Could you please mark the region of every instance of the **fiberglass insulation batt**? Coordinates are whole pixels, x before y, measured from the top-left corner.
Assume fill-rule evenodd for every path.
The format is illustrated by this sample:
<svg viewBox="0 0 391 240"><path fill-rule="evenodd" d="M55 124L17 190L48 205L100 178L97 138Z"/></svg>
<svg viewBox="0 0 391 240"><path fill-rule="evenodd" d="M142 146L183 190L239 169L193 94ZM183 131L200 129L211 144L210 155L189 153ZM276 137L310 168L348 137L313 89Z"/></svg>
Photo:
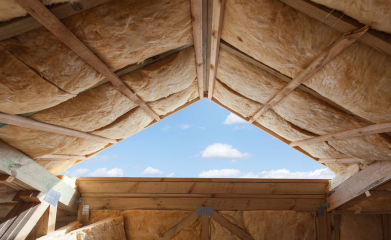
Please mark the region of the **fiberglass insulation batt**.
<svg viewBox="0 0 391 240"><path fill-rule="evenodd" d="M279 1L269 0L258 0L243 1L227 0L224 15L224 20L222 30L222 39L259 61L290 77L294 77L305 68L328 46L343 34L323 23L295 10ZM307 80L304 84L357 115L368 120L375 122L391 121L391 70L391 57L364 44L356 42L334 59L311 78ZM391 15L381 7L389 9L391 3L384 1L361 1L360 5L371 5L383 11L374 10L371 14L380 14ZM383 21L387 26L389 21ZM329 2L335 3L339 0Z"/></svg>

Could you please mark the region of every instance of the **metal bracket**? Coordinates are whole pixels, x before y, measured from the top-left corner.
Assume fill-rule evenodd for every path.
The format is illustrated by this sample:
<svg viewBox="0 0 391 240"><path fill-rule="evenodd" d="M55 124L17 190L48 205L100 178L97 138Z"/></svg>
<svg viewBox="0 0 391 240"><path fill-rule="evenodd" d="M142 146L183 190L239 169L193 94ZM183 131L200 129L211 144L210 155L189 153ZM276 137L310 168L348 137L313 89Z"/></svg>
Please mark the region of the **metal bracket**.
<svg viewBox="0 0 391 240"><path fill-rule="evenodd" d="M75 202L78 203L84 203L85 202L84 199L76 199Z"/></svg>
<svg viewBox="0 0 391 240"><path fill-rule="evenodd" d="M209 215L209 216L213 215L213 207L197 207L197 215L200 216L205 215Z"/></svg>
<svg viewBox="0 0 391 240"><path fill-rule="evenodd" d="M89 205L83 205L82 210L82 215L89 215Z"/></svg>
<svg viewBox="0 0 391 240"><path fill-rule="evenodd" d="M46 194L44 198L44 201L48 202L50 204L55 207L56 207L58 202L61 197L61 194L54 190L55 189L50 188Z"/></svg>
<svg viewBox="0 0 391 240"><path fill-rule="evenodd" d="M330 208L330 204L326 202L322 202L321 205L323 208Z"/></svg>
<svg viewBox="0 0 391 240"><path fill-rule="evenodd" d="M330 204L326 202L322 202L320 207L318 207L317 211L317 215L320 217L324 217L324 210L325 208L329 208L330 206Z"/></svg>

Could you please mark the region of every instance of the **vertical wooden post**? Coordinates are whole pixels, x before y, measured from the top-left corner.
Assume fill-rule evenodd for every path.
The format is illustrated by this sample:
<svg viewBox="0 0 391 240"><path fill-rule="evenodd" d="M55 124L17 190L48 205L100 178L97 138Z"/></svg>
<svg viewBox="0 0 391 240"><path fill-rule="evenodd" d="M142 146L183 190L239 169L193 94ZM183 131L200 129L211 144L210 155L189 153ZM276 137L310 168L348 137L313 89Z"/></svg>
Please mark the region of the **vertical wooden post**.
<svg viewBox="0 0 391 240"><path fill-rule="evenodd" d="M318 216L316 217L317 223L317 240L328 240L328 229L326 213L325 214L323 217Z"/></svg>
<svg viewBox="0 0 391 240"><path fill-rule="evenodd" d="M332 239L336 240L340 240L340 227L341 215L337 214L332 214L332 215L334 219L334 229L333 227L334 232L333 236L334 238Z"/></svg>
<svg viewBox="0 0 391 240"><path fill-rule="evenodd" d="M385 214L382 214L383 231L383 239L386 240L391 240L391 223L389 215Z"/></svg>
<svg viewBox="0 0 391 240"><path fill-rule="evenodd" d="M36 236L38 238L46 235L54 231L55 231L55 227L57 210L57 206L55 207L51 205L48 208L37 223Z"/></svg>
<svg viewBox="0 0 391 240"><path fill-rule="evenodd" d="M210 238L210 221L209 216L205 215L203 215L200 217L201 225L201 236L200 240L209 240Z"/></svg>
<svg viewBox="0 0 391 240"><path fill-rule="evenodd" d="M78 214L78 218L77 218L80 223L81 223L83 227L84 226L88 225L90 211L89 213L89 206L82 203L80 203L79 206ZM83 206L88 206L88 213L86 214L87 210L86 212L86 207ZM84 212L83 210L84 207Z"/></svg>

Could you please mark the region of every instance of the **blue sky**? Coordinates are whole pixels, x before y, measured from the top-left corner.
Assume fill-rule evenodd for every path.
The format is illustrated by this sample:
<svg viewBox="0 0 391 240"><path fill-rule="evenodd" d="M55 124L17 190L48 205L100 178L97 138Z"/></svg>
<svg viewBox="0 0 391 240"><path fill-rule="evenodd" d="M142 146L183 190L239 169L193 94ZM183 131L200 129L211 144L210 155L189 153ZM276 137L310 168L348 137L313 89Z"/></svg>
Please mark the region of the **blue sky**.
<svg viewBox="0 0 391 240"><path fill-rule="evenodd" d="M293 178L333 178L333 173L322 165L278 140L254 126L242 120L223 108L207 99L203 99L163 120L80 163L68 169L64 174L72 176L153 177L240 177Z"/></svg>

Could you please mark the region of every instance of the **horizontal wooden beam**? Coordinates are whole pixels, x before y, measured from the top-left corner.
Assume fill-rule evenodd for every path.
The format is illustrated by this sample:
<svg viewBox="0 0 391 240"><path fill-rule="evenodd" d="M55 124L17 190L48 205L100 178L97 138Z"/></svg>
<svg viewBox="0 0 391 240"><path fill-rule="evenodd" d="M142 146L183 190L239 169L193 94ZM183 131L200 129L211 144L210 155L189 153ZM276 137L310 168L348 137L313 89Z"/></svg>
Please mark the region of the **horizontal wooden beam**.
<svg viewBox="0 0 391 240"><path fill-rule="evenodd" d="M339 38L319 55L316 58L313 62L296 76L282 89L276 94L265 104L261 107L258 111L249 121L251 123L253 122L291 93L293 91L301 84L312 76L319 70L334 58L340 54L344 50L352 44L358 39L369 29L369 25L368 25L351 33L344 34Z"/></svg>
<svg viewBox="0 0 391 240"><path fill-rule="evenodd" d="M46 123L41 122L31 119L15 115L10 114L0 113L0 122L16 126L38 130L64 135L81 138L110 143L117 143L117 140L113 139L110 139L103 137L67 128L53 125Z"/></svg>
<svg viewBox="0 0 391 240"><path fill-rule="evenodd" d="M316 211L320 205L325 200L321 199L227 199L205 198L83 198L85 204L90 206L90 210L99 210L103 209L108 210L191 210L195 210L198 206L211 207L215 210L230 211L276 210L290 210L304 212Z"/></svg>
<svg viewBox="0 0 391 240"><path fill-rule="evenodd" d="M13 200L13 201L22 202L30 202L39 203L41 202L40 197L40 192L36 191L29 190L26 190L22 191L18 191Z"/></svg>
<svg viewBox="0 0 391 240"><path fill-rule="evenodd" d="M169 240L178 233L185 228L191 223L197 220L199 216L198 217L197 212L193 211L195 212L193 212L178 223L165 232L158 238L155 239L158 240Z"/></svg>
<svg viewBox="0 0 391 240"><path fill-rule="evenodd" d="M35 189L28 185L24 183L12 176L8 175L0 175L0 183L1 183L10 187L18 191L27 190L35 190Z"/></svg>
<svg viewBox="0 0 391 240"><path fill-rule="evenodd" d="M374 214L378 215L383 214L391 214L391 211L362 211L358 212L346 210L340 210L336 209L338 210L333 210L332 213L335 214L365 214L363 215L370 214Z"/></svg>
<svg viewBox="0 0 391 240"><path fill-rule="evenodd" d="M391 122L386 122L388 123L381 123L368 126L360 128L343 131L328 134L303 140L295 141L291 142L290 146L296 146L312 144L327 141L344 139L362 136L381 133L390 132L391 132Z"/></svg>
<svg viewBox="0 0 391 240"><path fill-rule="evenodd" d="M213 211L213 215L211 217L212 219L228 230L233 234L237 236L242 240L254 240L254 238L245 231L236 225L234 224L223 216L218 213L217 211Z"/></svg>
<svg viewBox="0 0 391 240"><path fill-rule="evenodd" d="M45 155L34 159L37 160L74 160L72 159L79 160L83 160L87 158L86 156L82 155L61 155L52 154L48 155Z"/></svg>
<svg viewBox="0 0 391 240"><path fill-rule="evenodd" d="M308 0L279 0L282 2L313 18L318 20L330 26L343 33L349 32L355 29L360 28L364 25L337 10L334 10ZM367 45L384 52L389 55L391 55L391 42L390 35L371 29L361 37L359 41Z"/></svg>
<svg viewBox="0 0 391 240"><path fill-rule="evenodd" d="M27 17L22 17L11 20L6 22L0 23L0 41L10 38L29 31L33 30L42 26L37 20L30 16L25 16ZM89 9L110 1L111 0L78 0L77 2L58 4L53 5L55 6L48 6L49 10L59 19L63 19L73 15Z"/></svg>
<svg viewBox="0 0 391 240"><path fill-rule="evenodd" d="M377 188L386 183L387 181L391 180L391 161L378 161L373 163L354 175L338 186L328 194L327 201L330 205L327 211L331 211L343 205L347 208L346 204L352 201L354 205L362 201L361 199L367 197L363 194L367 191L372 190L385 190ZM349 204L350 207L353 204Z"/></svg>
<svg viewBox="0 0 391 240"><path fill-rule="evenodd" d="M389 191L366 191L365 194L368 198L371 197L371 198L378 197L391 197L391 192Z"/></svg>
<svg viewBox="0 0 391 240"><path fill-rule="evenodd" d="M358 159L356 158L352 158L348 157L350 158L327 158L319 159L318 162L321 163L336 163L349 164L360 163L362 162Z"/></svg>
<svg viewBox="0 0 391 240"><path fill-rule="evenodd" d="M131 100L157 121L160 121L160 118L145 102L132 92L128 86L111 70L85 45L58 19L38 0L14 0L16 2L60 40L96 70L108 79L112 83L113 87Z"/></svg>

